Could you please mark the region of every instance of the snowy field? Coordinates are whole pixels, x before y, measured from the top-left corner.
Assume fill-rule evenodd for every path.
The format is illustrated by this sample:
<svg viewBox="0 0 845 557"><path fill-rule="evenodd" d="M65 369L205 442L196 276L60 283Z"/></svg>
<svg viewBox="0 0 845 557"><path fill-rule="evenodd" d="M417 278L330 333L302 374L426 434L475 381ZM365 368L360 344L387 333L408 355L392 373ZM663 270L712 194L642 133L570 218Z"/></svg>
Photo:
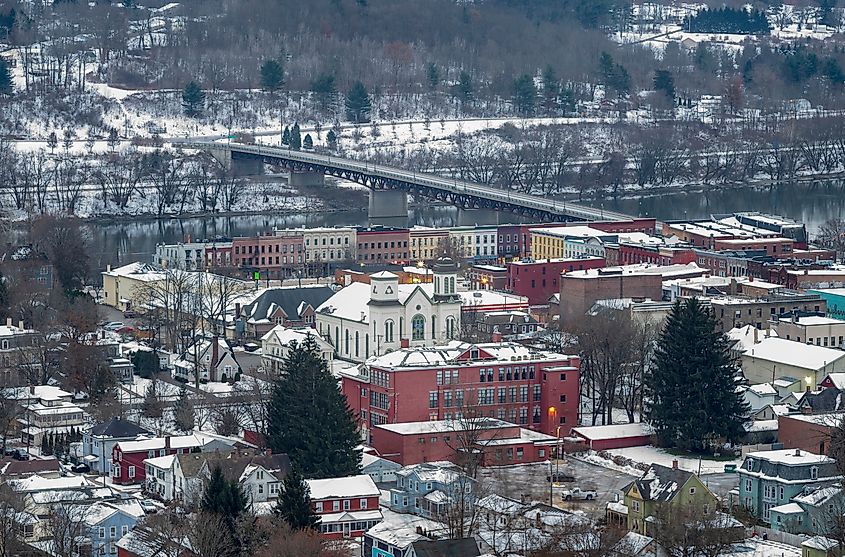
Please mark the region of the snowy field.
<svg viewBox="0 0 845 557"><path fill-rule="evenodd" d="M695 473L706 474L723 473L725 465L733 464L739 467L744 459L740 458L729 460L715 460L701 459L674 455L663 449L652 446L644 446L607 450L611 455L624 457L636 463L646 464L658 464L669 467L673 466L673 461L677 459L679 468ZM592 452L583 458L589 462L633 474L634 467L620 467L611 462L601 458ZM641 470L637 474L642 474Z"/></svg>

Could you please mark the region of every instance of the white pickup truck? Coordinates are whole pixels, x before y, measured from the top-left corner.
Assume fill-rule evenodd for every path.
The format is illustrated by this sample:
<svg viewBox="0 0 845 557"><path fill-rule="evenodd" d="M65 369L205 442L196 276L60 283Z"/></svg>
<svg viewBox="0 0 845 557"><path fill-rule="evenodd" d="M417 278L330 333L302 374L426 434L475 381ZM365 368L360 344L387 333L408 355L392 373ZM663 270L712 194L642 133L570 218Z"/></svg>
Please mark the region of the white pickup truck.
<svg viewBox="0 0 845 557"><path fill-rule="evenodd" d="M562 491L561 495L563 499L568 501L575 500L585 500L590 501L596 499L597 495L596 491L591 489L583 490L578 487Z"/></svg>

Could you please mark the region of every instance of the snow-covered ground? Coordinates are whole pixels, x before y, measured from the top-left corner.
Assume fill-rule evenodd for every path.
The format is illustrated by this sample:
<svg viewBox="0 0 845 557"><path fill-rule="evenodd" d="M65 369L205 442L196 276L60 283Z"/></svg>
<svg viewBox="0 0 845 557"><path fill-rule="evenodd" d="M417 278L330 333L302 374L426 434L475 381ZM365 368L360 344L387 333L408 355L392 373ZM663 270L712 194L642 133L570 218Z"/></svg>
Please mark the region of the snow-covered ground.
<svg viewBox="0 0 845 557"><path fill-rule="evenodd" d="M607 452L614 456L618 455L637 463L648 464L658 464L670 467L673 465L673 461L677 460L679 468L696 473L707 474L723 473L725 465L732 464L741 466L743 458L728 460L709 460L705 458L701 459L674 455L661 448L649 446L612 449ZM590 461L600 465L600 459L596 454L597 461L591 459Z"/></svg>

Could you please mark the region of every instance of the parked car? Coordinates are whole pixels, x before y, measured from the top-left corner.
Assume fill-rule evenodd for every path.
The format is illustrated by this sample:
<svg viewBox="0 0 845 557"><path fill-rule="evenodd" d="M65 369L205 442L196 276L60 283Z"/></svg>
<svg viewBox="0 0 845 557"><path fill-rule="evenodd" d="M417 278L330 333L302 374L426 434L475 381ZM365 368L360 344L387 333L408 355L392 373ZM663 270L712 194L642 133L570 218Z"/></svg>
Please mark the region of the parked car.
<svg viewBox="0 0 845 557"><path fill-rule="evenodd" d="M148 499L144 499L140 501L140 505L143 511L147 514L154 514L158 512L159 506L152 501Z"/></svg>
<svg viewBox="0 0 845 557"><path fill-rule="evenodd" d="M71 471L75 473L86 473L90 472L90 468L87 464L81 463L75 465L71 467Z"/></svg>
<svg viewBox="0 0 845 557"><path fill-rule="evenodd" d="M135 318L137 314L134 310L128 309L123 312L123 317L126 318Z"/></svg>
<svg viewBox="0 0 845 557"><path fill-rule="evenodd" d="M590 501L596 499L597 495L596 490L583 490L579 487L575 487L571 489L565 490L561 494L564 499L568 501L573 500L585 500Z"/></svg>
<svg viewBox="0 0 845 557"><path fill-rule="evenodd" d="M26 461L30 459L30 455L29 454L25 449L19 449L21 448L17 449L16 449L13 455L13 458L20 461Z"/></svg>
<svg viewBox="0 0 845 557"><path fill-rule="evenodd" d="M556 472L550 475L547 475L546 480L547 482L562 483L570 483L575 481L575 476L561 472Z"/></svg>
<svg viewBox="0 0 845 557"><path fill-rule="evenodd" d="M126 335L132 334L135 330L133 327L129 326L124 326L117 329L115 331L116 333Z"/></svg>
<svg viewBox="0 0 845 557"><path fill-rule="evenodd" d="M125 326L126 325L122 322L118 322L114 321L113 322L109 322L104 325L103 329L110 331L115 331Z"/></svg>

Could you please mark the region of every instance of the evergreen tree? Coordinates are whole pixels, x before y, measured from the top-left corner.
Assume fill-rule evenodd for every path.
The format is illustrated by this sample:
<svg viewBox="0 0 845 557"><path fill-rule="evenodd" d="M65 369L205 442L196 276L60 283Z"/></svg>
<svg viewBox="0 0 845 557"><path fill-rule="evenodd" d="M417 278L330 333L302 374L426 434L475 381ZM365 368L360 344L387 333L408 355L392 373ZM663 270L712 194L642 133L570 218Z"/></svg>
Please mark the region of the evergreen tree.
<svg viewBox="0 0 845 557"><path fill-rule="evenodd" d="M291 130L290 137L290 147L295 150L300 150L302 145L302 141L300 127L296 122Z"/></svg>
<svg viewBox="0 0 845 557"><path fill-rule="evenodd" d="M337 145L337 136L333 130L329 130L326 137L328 146L331 149L336 149Z"/></svg>
<svg viewBox="0 0 845 557"><path fill-rule="evenodd" d="M290 140L291 136L289 127L285 126L282 136L282 143L285 145L290 145Z"/></svg>
<svg viewBox="0 0 845 557"><path fill-rule="evenodd" d="M176 428L182 431L192 431L195 424L195 414L193 405L188 396L187 386L182 383L174 411L174 419Z"/></svg>
<svg viewBox="0 0 845 557"><path fill-rule="evenodd" d="M435 90L439 84L441 79L440 74L439 68L434 62L427 64L426 73L429 87L431 90Z"/></svg>
<svg viewBox="0 0 845 557"><path fill-rule="evenodd" d="M305 480L295 467L286 476L283 483L283 488L280 494L274 511L277 516L283 520L294 530L318 529L319 520L312 510L309 488Z"/></svg>
<svg viewBox="0 0 845 557"><path fill-rule="evenodd" d="M457 95L461 103L468 103L473 99L474 87L472 80L472 78L469 73L465 71L460 71L457 87Z"/></svg>
<svg viewBox="0 0 845 557"><path fill-rule="evenodd" d="M234 526L234 522L247 508L248 500L237 480L226 480L221 468L218 464L213 469L201 501L200 506L203 511L216 514L224 518L229 525Z"/></svg>
<svg viewBox="0 0 845 557"><path fill-rule="evenodd" d="M284 84L284 71L282 65L276 60L271 59L265 61L260 68L260 79L262 88L268 91L276 91Z"/></svg>
<svg viewBox="0 0 845 557"><path fill-rule="evenodd" d="M653 365L649 369L644 380L644 400L648 401L647 413L659 439L665 445L695 451L706 451L715 440L737 441L744 432L743 425L750 408L736 388L739 370L735 359L731 356L728 338L717 330L717 320L710 309L703 306L697 298L683 302L676 302L667 320L656 347Z"/></svg>
<svg viewBox="0 0 845 557"><path fill-rule="evenodd" d="M195 81L190 81L185 87L182 94L182 105L184 113L190 117L195 117L201 114L204 108L206 95L205 93Z"/></svg>
<svg viewBox="0 0 845 557"><path fill-rule="evenodd" d="M150 379L159 371L159 360L157 355L153 351L139 350L132 355L131 360L134 368L134 372L140 376L140 377Z"/></svg>
<svg viewBox="0 0 845 557"><path fill-rule="evenodd" d="M347 93L345 103L345 107L347 119L355 123L365 123L370 121L371 103L368 91L361 81L356 81Z"/></svg>
<svg viewBox="0 0 845 557"><path fill-rule="evenodd" d="M327 364L321 357L314 339L310 337L301 345L293 345L284 362L284 373L274 386L268 413L267 440L274 452L288 454L305 477L312 478L340 477L359 473L361 454L356 448L360 441L354 418L345 397L338 388L336 379L330 374Z"/></svg>
<svg viewBox="0 0 845 557"><path fill-rule="evenodd" d="M13 86L12 77L7 63L4 58L0 58L0 94L11 95L13 92Z"/></svg>
<svg viewBox="0 0 845 557"><path fill-rule="evenodd" d="M668 99L674 101L675 95L675 88L673 76L668 70L656 70L653 79L654 87L655 91L663 92Z"/></svg>
<svg viewBox="0 0 845 557"><path fill-rule="evenodd" d="M48 138L47 143L51 150L51 153L53 153L55 149L58 145L58 139L56 134L55 131L51 131L51 132Z"/></svg>
<svg viewBox="0 0 845 557"><path fill-rule="evenodd" d="M41 448L41 456L47 456L51 454L48 437L46 434L42 435Z"/></svg>
<svg viewBox="0 0 845 557"><path fill-rule="evenodd" d="M318 103L323 110L327 110L333 106L337 96L337 90L335 80L335 76L331 74L323 73L315 78L310 87L311 91L315 93L317 97Z"/></svg>
<svg viewBox="0 0 845 557"><path fill-rule="evenodd" d="M117 130L114 128L110 128L107 142L111 150L114 151L116 147L120 144L120 139Z"/></svg>
<svg viewBox="0 0 845 557"><path fill-rule="evenodd" d="M312 149L313 147L313 140L310 134L306 134L303 140L303 148L308 149Z"/></svg>
<svg viewBox="0 0 845 557"><path fill-rule="evenodd" d="M546 111L551 112L555 111L558 107L558 98L560 94L560 84L558 80L553 67L549 64L543 73L543 94L544 104Z"/></svg>
<svg viewBox="0 0 845 557"><path fill-rule="evenodd" d="M144 399L142 403L142 411L145 416L152 418L160 418L163 414L163 404L158 395L155 379L147 385Z"/></svg>
<svg viewBox="0 0 845 557"><path fill-rule="evenodd" d="M521 115L529 115L533 114L534 110L536 95L536 90L532 77L525 73L514 81L514 106Z"/></svg>

